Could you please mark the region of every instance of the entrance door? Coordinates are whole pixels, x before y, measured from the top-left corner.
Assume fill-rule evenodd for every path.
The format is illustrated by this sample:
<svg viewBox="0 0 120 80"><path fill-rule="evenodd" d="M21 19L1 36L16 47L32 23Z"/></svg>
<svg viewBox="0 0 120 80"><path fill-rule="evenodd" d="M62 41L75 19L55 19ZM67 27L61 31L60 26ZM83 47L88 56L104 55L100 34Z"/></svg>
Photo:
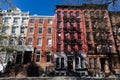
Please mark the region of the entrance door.
<svg viewBox="0 0 120 80"><path fill-rule="evenodd" d="M67 63L68 65L67 64L68 70L69 71L73 71L73 56L67 56L68 60Z"/></svg>
<svg viewBox="0 0 120 80"><path fill-rule="evenodd" d="M21 64L22 60L22 53L20 54L19 52L16 57L16 64Z"/></svg>
<svg viewBox="0 0 120 80"><path fill-rule="evenodd" d="M104 67L106 59L107 58L102 58L100 59L101 65L101 71L104 71Z"/></svg>
<svg viewBox="0 0 120 80"><path fill-rule="evenodd" d="M25 52L24 54L24 58L23 63L26 64L31 62L32 54L31 50L30 52Z"/></svg>

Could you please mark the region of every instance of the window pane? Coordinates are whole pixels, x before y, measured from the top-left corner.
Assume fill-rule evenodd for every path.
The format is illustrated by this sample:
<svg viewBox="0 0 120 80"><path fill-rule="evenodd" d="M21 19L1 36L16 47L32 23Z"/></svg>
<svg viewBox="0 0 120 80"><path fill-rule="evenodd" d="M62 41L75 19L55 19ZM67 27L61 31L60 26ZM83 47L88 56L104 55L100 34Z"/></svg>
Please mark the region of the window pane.
<svg viewBox="0 0 120 80"><path fill-rule="evenodd" d="M30 29L30 33L33 33L33 29L35 28L31 27Z"/></svg>
<svg viewBox="0 0 120 80"><path fill-rule="evenodd" d="M19 39L18 45L22 45L22 41L20 40Z"/></svg>
<svg viewBox="0 0 120 80"><path fill-rule="evenodd" d="M27 18L22 18L22 22L23 24L27 23Z"/></svg>
<svg viewBox="0 0 120 80"><path fill-rule="evenodd" d="M28 45L32 45L32 38L28 38Z"/></svg>
<svg viewBox="0 0 120 80"><path fill-rule="evenodd" d="M39 62L40 60L40 55L37 55L36 58L36 62Z"/></svg>
<svg viewBox="0 0 120 80"><path fill-rule="evenodd" d="M30 22L33 23L36 21L33 19L31 19Z"/></svg>
<svg viewBox="0 0 120 80"><path fill-rule="evenodd" d="M52 29L50 28L48 28L48 33L51 34L52 33Z"/></svg>
<svg viewBox="0 0 120 80"><path fill-rule="evenodd" d="M52 19L48 19L48 23L51 24L52 24Z"/></svg>
<svg viewBox="0 0 120 80"><path fill-rule="evenodd" d="M18 23L18 18L14 18L13 24L14 23Z"/></svg>
<svg viewBox="0 0 120 80"><path fill-rule="evenodd" d="M50 62L51 58L50 53L50 51L47 51L46 54L46 62Z"/></svg>
<svg viewBox="0 0 120 80"><path fill-rule="evenodd" d="M12 29L11 33L15 33L16 29L15 27L12 27Z"/></svg>
<svg viewBox="0 0 120 80"><path fill-rule="evenodd" d="M5 18L4 21L4 23L8 23L9 19L10 18Z"/></svg>
<svg viewBox="0 0 120 80"><path fill-rule="evenodd" d="M64 68L64 58L61 58L61 68Z"/></svg>
<svg viewBox="0 0 120 80"><path fill-rule="evenodd" d="M47 45L51 46L52 44L52 40L53 39L49 38L47 40Z"/></svg>
<svg viewBox="0 0 120 80"><path fill-rule="evenodd" d="M42 45L42 39L40 38L38 38L37 43L37 45Z"/></svg>
<svg viewBox="0 0 120 80"><path fill-rule="evenodd" d="M60 64L59 59L58 57L56 60L56 68L59 68Z"/></svg>
<svg viewBox="0 0 120 80"><path fill-rule="evenodd" d="M6 33L6 27L2 27L2 33Z"/></svg>
<svg viewBox="0 0 120 80"><path fill-rule="evenodd" d="M40 35L42 32L42 27L39 27L39 31L38 31Z"/></svg>
<svg viewBox="0 0 120 80"><path fill-rule="evenodd" d="M61 26L61 22L58 22L57 26L58 30Z"/></svg>
<svg viewBox="0 0 120 80"><path fill-rule="evenodd" d="M14 44L14 40L12 39L9 40L9 45L13 45Z"/></svg>
<svg viewBox="0 0 120 80"><path fill-rule="evenodd" d="M25 31L24 27L21 27L21 29L20 33L24 33L24 29Z"/></svg>
<svg viewBox="0 0 120 80"><path fill-rule="evenodd" d="M39 19L39 23L42 24L43 24L43 19Z"/></svg>

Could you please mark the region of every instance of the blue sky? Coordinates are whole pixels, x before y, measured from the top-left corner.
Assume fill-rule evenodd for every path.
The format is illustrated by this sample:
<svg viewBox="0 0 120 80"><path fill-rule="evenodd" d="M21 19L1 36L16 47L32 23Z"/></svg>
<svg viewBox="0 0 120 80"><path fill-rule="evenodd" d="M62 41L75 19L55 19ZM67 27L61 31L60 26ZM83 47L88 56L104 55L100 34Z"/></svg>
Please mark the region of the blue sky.
<svg viewBox="0 0 120 80"><path fill-rule="evenodd" d="M11 0L14 5L19 8L24 12L29 11L31 15L32 14L33 16L33 14L44 15L54 15L55 5L57 2L57 0ZM9 5L5 3L2 7L3 7L5 10L7 6L8 9Z"/></svg>
<svg viewBox="0 0 120 80"><path fill-rule="evenodd" d="M61 4L61 2L67 4L65 3L71 4L76 3L74 4L78 3L78 1L79 0L11 0L14 5L19 8L24 12L29 11L31 15L35 14L42 15L52 15L50 16L54 15L55 9L55 5L57 4ZM112 3L111 2L110 6L109 10L113 9L111 10L119 10L120 12L120 0L117 0L116 3L115 9L114 7L111 8L112 5L113 7ZM5 9L9 7L8 4L4 4L2 7L4 8L2 9ZM79 1L80 4L81 2L80 1L89 2L89 0L81 0ZM107 0L103 0L105 1ZM3 0L0 0L1 1Z"/></svg>

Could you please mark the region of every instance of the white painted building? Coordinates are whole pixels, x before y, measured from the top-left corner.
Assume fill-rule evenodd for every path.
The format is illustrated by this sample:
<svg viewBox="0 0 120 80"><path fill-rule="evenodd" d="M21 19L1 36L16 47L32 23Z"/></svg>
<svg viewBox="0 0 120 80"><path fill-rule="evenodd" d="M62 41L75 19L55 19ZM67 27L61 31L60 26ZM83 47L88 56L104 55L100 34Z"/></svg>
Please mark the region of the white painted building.
<svg viewBox="0 0 120 80"><path fill-rule="evenodd" d="M3 17L2 15L4 26L1 31L2 33L2 34L10 36L8 44L11 45L24 45L25 44L25 40L27 31L29 16L29 12L23 12L18 8L17 8L13 10L4 10L2 11Z"/></svg>
<svg viewBox="0 0 120 80"><path fill-rule="evenodd" d="M5 65L9 60L12 61L14 60L10 60L13 59L13 56L15 52L14 51L12 52L5 50L7 51L3 51L1 50L3 47L3 46L7 47L5 46L13 46L13 47L22 51L21 48L23 48L25 46L26 48L25 43L26 37L28 24L29 20L29 12L23 12L18 8L13 9L15 10L10 9L8 10L4 10L1 12L2 16L2 24L0 28L0 34L6 36L3 40L0 40L0 54L1 54L0 57L0 61L1 61L0 66L0 71L4 70L3 69L3 65L4 63ZM2 65L1 63L3 63Z"/></svg>

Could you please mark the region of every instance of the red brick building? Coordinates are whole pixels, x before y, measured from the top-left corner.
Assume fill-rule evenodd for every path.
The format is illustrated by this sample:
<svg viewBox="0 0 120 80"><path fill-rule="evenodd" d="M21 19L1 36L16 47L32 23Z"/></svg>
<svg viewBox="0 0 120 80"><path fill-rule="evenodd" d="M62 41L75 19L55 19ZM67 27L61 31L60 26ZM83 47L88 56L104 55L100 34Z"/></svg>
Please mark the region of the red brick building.
<svg viewBox="0 0 120 80"><path fill-rule="evenodd" d="M56 25L55 26L55 52L54 59L56 74L61 75L68 75L72 74L72 76L75 71L78 74L83 75L87 75L86 62L86 56L85 52L86 54L85 40L84 27L82 10L81 9L80 10L81 6L68 5L56 5L55 18Z"/></svg>
<svg viewBox="0 0 120 80"><path fill-rule="evenodd" d="M41 65L41 66L45 71L45 68L51 65L52 67L52 57L54 53L53 52L54 48L53 50L54 40L54 31L55 33L54 28L54 16L38 16L34 15L36 16L30 16L29 24L27 32L26 41L26 45L34 47L34 50L32 60L35 60L33 61Z"/></svg>
<svg viewBox="0 0 120 80"><path fill-rule="evenodd" d="M119 72L119 69L113 67L117 65L118 60L117 60L119 56L118 55L116 49L116 45L114 40L114 36L112 32L112 27L110 19L109 13L107 9L107 5L103 5L87 4L88 5L83 5L83 13L84 15L83 20L85 24L84 26L85 28L86 41L87 55L87 63L88 67L87 68L90 76L99 77L103 77L114 76L116 72Z"/></svg>

